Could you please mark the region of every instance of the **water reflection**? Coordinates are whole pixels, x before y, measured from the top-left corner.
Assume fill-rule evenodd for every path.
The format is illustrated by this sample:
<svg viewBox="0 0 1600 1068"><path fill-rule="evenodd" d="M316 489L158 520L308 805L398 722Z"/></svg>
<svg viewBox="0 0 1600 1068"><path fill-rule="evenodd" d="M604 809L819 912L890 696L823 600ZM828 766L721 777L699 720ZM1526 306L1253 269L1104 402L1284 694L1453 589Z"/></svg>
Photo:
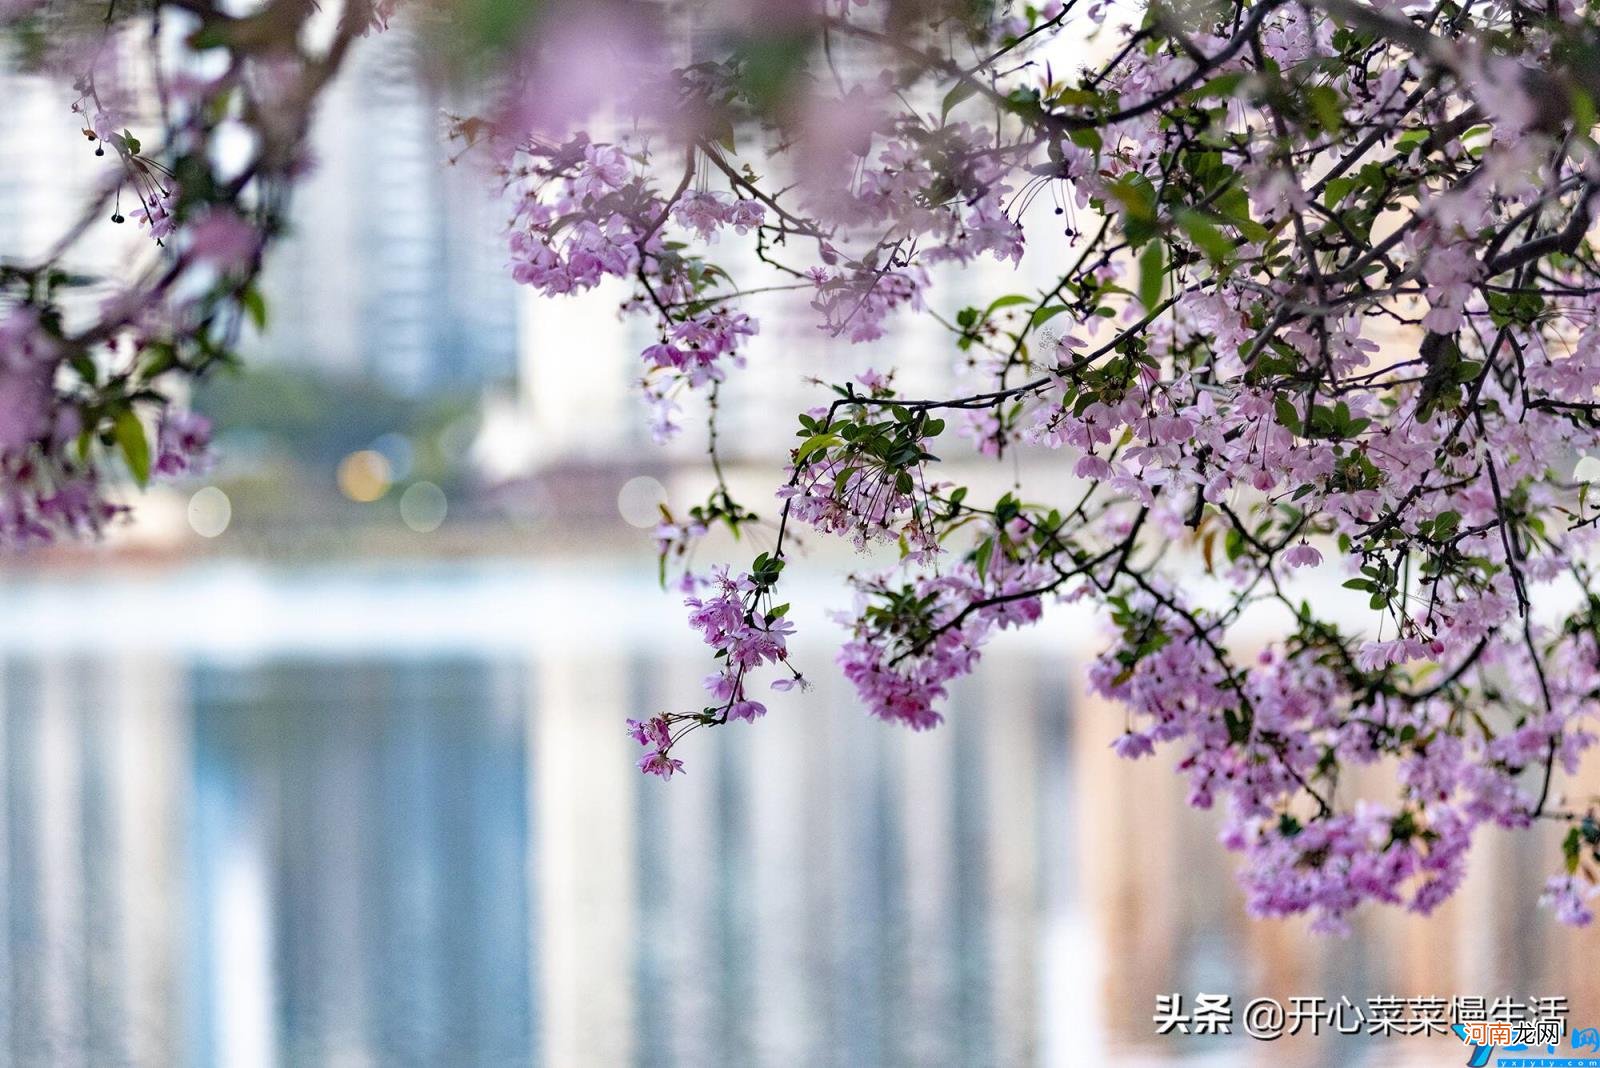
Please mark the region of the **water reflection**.
<svg viewBox="0 0 1600 1068"><path fill-rule="evenodd" d="M915 736L870 722L825 670L815 691L758 725L711 732L694 747L688 776L665 784L636 775L622 714L676 703L699 685L701 659L637 642L635 648L393 654L281 652L253 661L189 652L30 650L2 661L0 1057L15 1065L1121 1065L1198 1058L1221 1064L1461 1064L1454 1042L1155 1040L1149 1020L1157 992L1205 990L1274 995L1569 995L1579 1024L1600 1024L1593 936L1569 937L1528 908L1552 851L1528 838L1488 840L1467 889L1435 922L1375 916L1349 941L1308 940L1301 925L1246 922L1210 819L1183 809L1180 787L1162 766L1119 764L1105 750L1121 718L1074 693L1072 664L1046 649L999 651L954 699L945 729Z"/></svg>
<svg viewBox="0 0 1600 1068"><path fill-rule="evenodd" d="M411 662L274 663L246 673L200 665L191 672L195 779L191 855L198 1062L231 1065L278 1059L294 1064L376 1063L501 1064L527 1060L530 1034L528 838L523 677L514 665L442 660Z"/></svg>
<svg viewBox="0 0 1600 1068"><path fill-rule="evenodd" d="M1008 693L966 694L951 729L915 745L857 716L841 691L824 686L801 709L752 729L708 735L688 776L666 785L637 777L618 713L667 701L695 686L698 662L634 659L288 658L247 665L13 656L4 662L6 998L7 1049L14 1064L732 1064L1019 1063L1039 1059L1035 935L1042 903L1063 893L1064 864L1043 861L1041 814L1065 784L1065 696L1058 673L1031 664ZM1016 750L982 760L985 711Z"/></svg>

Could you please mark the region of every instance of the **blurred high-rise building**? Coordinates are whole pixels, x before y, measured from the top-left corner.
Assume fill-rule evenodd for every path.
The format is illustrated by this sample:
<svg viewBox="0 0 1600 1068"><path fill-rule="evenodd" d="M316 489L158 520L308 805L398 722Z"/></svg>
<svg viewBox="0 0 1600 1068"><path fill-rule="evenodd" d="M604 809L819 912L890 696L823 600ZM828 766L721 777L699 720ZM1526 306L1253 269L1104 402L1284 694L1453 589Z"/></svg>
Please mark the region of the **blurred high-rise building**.
<svg viewBox="0 0 1600 1068"><path fill-rule="evenodd" d="M388 32L366 39L319 108L312 140L313 174L295 193L290 233L269 258L263 289L275 313L259 354L266 359L373 378L398 391L413 394L445 386L472 387L513 380L517 367L517 295L506 269L502 232L506 212L489 176L471 163L452 164L445 114L459 105L425 70L425 51L414 28L399 21Z"/></svg>
<svg viewBox="0 0 1600 1068"><path fill-rule="evenodd" d="M0 169L0 253L12 261L27 261L43 255L75 219L96 162L75 129L74 117L69 113L70 96L48 80L0 71L0 134L15 150L8 153L6 165Z"/></svg>

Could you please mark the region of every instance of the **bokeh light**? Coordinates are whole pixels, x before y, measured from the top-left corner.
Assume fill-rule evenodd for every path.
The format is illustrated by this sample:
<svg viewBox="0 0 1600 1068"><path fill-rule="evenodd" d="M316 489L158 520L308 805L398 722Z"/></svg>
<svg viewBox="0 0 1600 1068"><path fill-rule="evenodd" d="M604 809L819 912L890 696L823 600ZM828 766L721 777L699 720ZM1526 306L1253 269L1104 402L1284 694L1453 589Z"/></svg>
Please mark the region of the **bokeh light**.
<svg viewBox="0 0 1600 1068"><path fill-rule="evenodd" d="M197 491L190 499L187 509L188 522L195 532L205 538L215 538L225 532L231 522L232 506L229 497L220 489L214 486L207 486Z"/></svg>
<svg viewBox="0 0 1600 1068"><path fill-rule="evenodd" d="M347 455L341 462L338 468L337 480L341 492L351 500L364 503L378 500L389 490L393 478L389 461L383 454L374 450L361 450Z"/></svg>
<svg viewBox="0 0 1600 1068"><path fill-rule="evenodd" d="M434 531L443 523L448 510L446 494L433 482L421 481L408 487L401 496L399 505L401 517L406 526L418 533L428 533Z"/></svg>
<svg viewBox="0 0 1600 1068"><path fill-rule="evenodd" d="M657 479L647 476L638 476L627 481L620 489L617 499L618 510L624 520L632 526L643 529L654 528L661 520L660 506L667 500L666 489Z"/></svg>

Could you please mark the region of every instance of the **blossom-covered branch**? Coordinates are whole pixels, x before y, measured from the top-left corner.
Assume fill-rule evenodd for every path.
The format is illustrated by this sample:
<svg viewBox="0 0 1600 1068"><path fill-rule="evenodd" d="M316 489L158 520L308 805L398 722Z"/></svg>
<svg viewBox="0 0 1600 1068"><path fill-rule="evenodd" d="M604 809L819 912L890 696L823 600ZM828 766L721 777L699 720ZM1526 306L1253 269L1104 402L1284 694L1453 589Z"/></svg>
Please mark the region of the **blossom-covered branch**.
<svg viewBox="0 0 1600 1068"><path fill-rule="evenodd" d="M1226 805L1226 845L1243 853L1251 906L1264 916L1309 912L1332 930L1367 900L1430 911L1458 885L1477 828L1567 821L1565 865L1548 894L1567 920L1586 920L1600 835L1592 799L1567 798L1559 783L1590 745L1600 674L1588 549L1597 518L1578 458L1600 445L1600 276L1587 243L1597 180L1593 18L1587 8L1259 0L1124 10L1059 2L998 8L990 17L936 4L786 4L776 53L770 25L734 13L690 66L661 66L611 114L518 115L461 130L493 147L517 206L511 245L517 279L553 295L629 279L658 336L640 355L658 437L678 432L680 400L737 374L756 323L748 296L803 286L822 333L871 344L907 311L943 322L971 380L949 397L903 397L890 374L868 374L799 418L775 545L746 575L719 572L691 615L724 666L708 679L709 706L636 724L644 770L670 777L685 730L755 716L754 671L789 661L767 606L796 527L900 549L891 569L860 575L841 664L871 713L918 729L935 726L949 682L972 671L993 631L1033 623L1050 601L1087 599L1106 606L1114 637L1089 680L1127 710L1118 752L1133 759L1172 746L1196 806ZM987 502L943 477L933 444L953 428L990 456L1061 449L1082 487L1067 501L1034 500L1024 490ZM940 268L1022 258L1058 265L1054 284L944 311L936 302ZM713 525L755 521L721 479L710 500L661 530L664 563ZM1305 578L1338 569L1357 610L1331 615ZM1361 796L1351 769L1381 764L1393 769L1390 797ZM1239 638L1240 619L1276 607L1279 630L1266 644ZM662 41L673 41L676 10L662 5Z"/></svg>
<svg viewBox="0 0 1600 1068"><path fill-rule="evenodd" d="M1598 18L1583 4L1245 0L1119 7L1079 0L973 5L935 0L738 0L713 7L661 3L541 5L527 40L499 41L498 105L454 125L463 150L491 160L511 202L508 253L514 278L553 298L613 282L629 292L622 311L651 325L638 376L657 438L682 433L686 398L703 397L715 484L704 503L671 514L659 532L664 577L716 526L742 532L776 507L772 546L747 566L681 575L693 624L714 652L704 703L631 722L646 773L680 772L686 735L765 713L765 691L802 685L781 592L801 529L880 551L858 576L840 663L871 714L918 729L935 727L950 682L974 671L993 633L1034 623L1052 602L1087 601L1103 608L1110 638L1088 681L1124 709L1123 757L1171 749L1196 807L1221 806L1253 910L1263 915L1308 914L1333 931L1369 901L1431 911L1457 887L1478 829L1561 824L1564 851L1545 898L1565 921L1588 922L1600 852L1596 798L1570 795L1600 695L1600 601L1592 592L1590 454L1600 447L1600 269L1589 241L1600 174L1596 128ZM159 133L140 138L108 107L102 74L82 81L86 133L113 165L97 212L127 197L162 249L134 287L75 326L66 306L79 281L49 264L4 266L4 457L11 540L104 522L100 469L117 450L139 479L149 465L142 424L169 406L164 385L224 359L294 175L309 102L373 11L345 6L331 47L308 53L310 3L278 0L244 16L190 1L118 12L61 40L96 40L170 10L190 51L215 57L204 79L173 69L158 77ZM882 368L897 321L916 315L943 326L947 347L910 358L963 369L944 396L901 391L906 369L863 372L797 418L775 504L741 501L723 476L717 423L767 302L790 298L812 315L820 337L867 345ZM1057 499L1024 485L993 500L960 483L943 460L961 436L983 458L1058 453L1076 485ZM977 302L946 281L998 277L980 264L1049 269L1045 285L1007 285ZM224 172L208 148L226 122L255 132L250 163ZM80 9L14 0L0 8L14 27ZM65 509L64 485L97 510Z"/></svg>
<svg viewBox="0 0 1600 1068"><path fill-rule="evenodd" d="M102 164L83 214L40 257L18 257L0 249L0 543L13 547L96 533L128 509L117 497L116 484L184 473L205 461L210 423L180 404L189 383L230 360L245 323L265 321L265 305L255 284L267 242L281 227L290 186L307 165L303 143L315 100L339 69L352 42L373 27L378 14L367 0L353 0L322 14L311 0L276 0L247 15L201 0L88 4L66 0L13 0L0 5L0 26L11 61L77 94L62 121L80 127L85 147ZM307 44L315 20L323 22L320 47Z"/></svg>

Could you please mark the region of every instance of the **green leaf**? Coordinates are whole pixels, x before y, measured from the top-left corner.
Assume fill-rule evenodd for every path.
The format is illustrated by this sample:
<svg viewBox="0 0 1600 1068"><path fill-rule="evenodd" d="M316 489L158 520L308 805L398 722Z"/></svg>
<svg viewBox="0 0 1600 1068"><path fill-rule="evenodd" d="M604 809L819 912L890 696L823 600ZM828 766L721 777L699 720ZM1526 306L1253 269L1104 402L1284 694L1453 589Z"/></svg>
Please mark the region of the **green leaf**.
<svg viewBox="0 0 1600 1068"><path fill-rule="evenodd" d="M1596 105L1592 95L1574 84L1569 90L1574 132L1585 136L1595 127L1597 120Z"/></svg>
<svg viewBox="0 0 1600 1068"><path fill-rule="evenodd" d="M259 290L252 286L243 290L240 295L240 301L257 331L261 332L265 330L267 323L267 307L265 299Z"/></svg>
<svg viewBox="0 0 1600 1068"><path fill-rule="evenodd" d="M86 352L79 351L70 358L69 364L76 373L89 385L95 385L99 378L99 368L91 356Z"/></svg>
<svg viewBox="0 0 1600 1068"><path fill-rule="evenodd" d="M985 320L996 311L1011 306L1031 303L1031 298L1018 294L1010 294L995 299L988 307L983 316Z"/></svg>
<svg viewBox="0 0 1600 1068"><path fill-rule="evenodd" d="M1324 190L1322 201L1324 206L1331 209L1339 203L1362 182L1358 177L1342 176L1329 181Z"/></svg>
<svg viewBox="0 0 1600 1068"><path fill-rule="evenodd" d="M1409 150L1418 146L1427 140L1430 135L1430 130L1418 128L1405 131L1395 141L1396 148L1402 150Z"/></svg>
<svg viewBox="0 0 1600 1068"><path fill-rule="evenodd" d="M1247 217L1230 217L1228 221L1250 242L1261 242L1267 240L1271 235L1271 231L1266 226Z"/></svg>
<svg viewBox="0 0 1600 1068"><path fill-rule="evenodd" d="M127 408L117 415L114 425L114 435L130 472L139 486L143 487L148 484L151 460L149 446L143 425L131 408Z"/></svg>
<svg viewBox="0 0 1600 1068"><path fill-rule="evenodd" d="M1098 131L1092 128L1083 128L1070 131L1067 137L1077 146L1097 152L1103 147L1103 140Z"/></svg>
<svg viewBox="0 0 1600 1068"><path fill-rule="evenodd" d="M986 579L986 571L994 550L995 542L993 537L988 537L978 547L975 557L976 569L981 582Z"/></svg>
<svg viewBox="0 0 1600 1068"><path fill-rule="evenodd" d="M1287 397L1280 395L1275 400L1274 404L1277 421L1296 435L1300 435L1302 431L1301 421L1291 400Z"/></svg>
<svg viewBox="0 0 1600 1068"><path fill-rule="evenodd" d="M1093 107L1099 105L1103 99L1101 95L1091 90L1069 88L1065 88L1056 92L1052 98L1052 102L1059 107Z"/></svg>
<svg viewBox="0 0 1600 1068"><path fill-rule="evenodd" d="M1311 85L1304 91L1305 99L1311 113L1321 128L1327 131L1336 132L1343 124L1343 103L1337 91L1326 85Z"/></svg>
<svg viewBox="0 0 1600 1068"><path fill-rule="evenodd" d="M820 450L840 444L840 440L837 435L830 432L814 435L806 440L799 448L797 452L797 463L802 463L811 455Z"/></svg>
<svg viewBox="0 0 1600 1068"><path fill-rule="evenodd" d="M1176 223L1194 245L1214 263L1220 263L1228 259L1234 252L1234 244L1205 215L1190 209L1180 209L1175 215Z"/></svg>
<svg viewBox="0 0 1600 1068"><path fill-rule="evenodd" d="M1031 317L1031 325L1036 326L1042 325L1057 316L1070 310L1069 306L1060 304L1041 307L1036 310Z"/></svg>
<svg viewBox="0 0 1600 1068"><path fill-rule="evenodd" d="M1195 99L1202 99L1208 97L1225 97L1232 96L1246 77L1246 71L1233 71L1217 75L1190 92Z"/></svg>
<svg viewBox="0 0 1600 1068"><path fill-rule="evenodd" d="M1139 260L1139 276L1138 293L1139 299L1147 313L1152 312L1160 302L1164 275L1164 260L1162 243L1158 241L1153 241L1147 245Z"/></svg>
<svg viewBox="0 0 1600 1068"><path fill-rule="evenodd" d="M944 97L941 106L941 118L947 117L953 109L978 91L978 86L976 82L969 78L957 83Z"/></svg>
<svg viewBox="0 0 1600 1068"><path fill-rule="evenodd" d="M1224 550L1226 558L1230 563L1237 561L1245 552L1246 544L1243 534L1236 528L1230 527L1226 533L1224 543Z"/></svg>
<svg viewBox="0 0 1600 1068"><path fill-rule="evenodd" d="M739 87L759 112L770 112L789 96L790 90L805 77L805 69L810 55L809 50L797 35L771 27L771 32L745 41L736 51Z"/></svg>
<svg viewBox="0 0 1600 1068"><path fill-rule="evenodd" d="M1270 230L1250 217L1248 196L1244 189L1236 185L1213 200L1213 206L1218 216L1229 225L1235 227L1246 240L1254 242L1265 241L1270 235Z"/></svg>
<svg viewBox="0 0 1600 1068"><path fill-rule="evenodd" d="M1157 231L1157 192L1149 179L1142 175L1136 174L1121 179L1109 186L1108 192L1122 205L1122 221L1124 234L1133 247L1138 247L1155 235Z"/></svg>

